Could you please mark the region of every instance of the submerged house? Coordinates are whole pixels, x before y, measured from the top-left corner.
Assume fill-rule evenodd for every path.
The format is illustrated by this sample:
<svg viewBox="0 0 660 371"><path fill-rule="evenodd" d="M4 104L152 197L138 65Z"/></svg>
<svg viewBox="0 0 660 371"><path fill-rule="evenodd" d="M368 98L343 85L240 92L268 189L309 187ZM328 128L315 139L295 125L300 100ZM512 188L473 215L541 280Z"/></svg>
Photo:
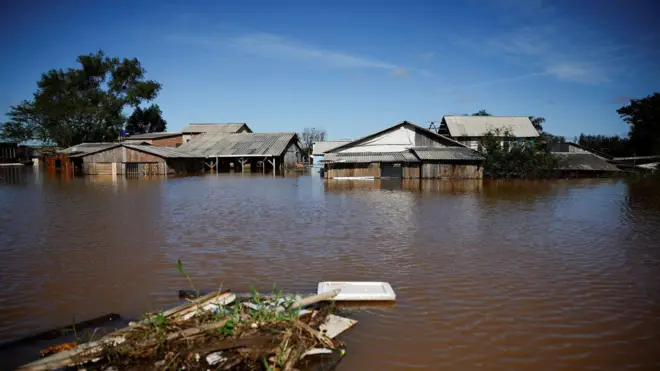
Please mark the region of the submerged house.
<svg viewBox="0 0 660 371"><path fill-rule="evenodd" d="M247 133L253 133L246 123L192 123L187 126L181 131L183 143L187 142L200 135L208 133L222 133L226 134Z"/></svg>
<svg viewBox="0 0 660 371"><path fill-rule="evenodd" d="M557 143L552 146L551 150L553 155L559 157L559 175L563 177L601 177L614 176L620 174L621 170L614 164L610 163L611 159L605 155L574 143Z"/></svg>
<svg viewBox="0 0 660 371"><path fill-rule="evenodd" d="M125 143L143 144L144 143L156 146L173 147L179 147L183 142L183 133L159 132L155 132L151 133L147 133L131 135L121 140Z"/></svg>
<svg viewBox="0 0 660 371"><path fill-rule="evenodd" d="M246 171L249 167L250 171L272 172L277 175L294 168L298 163L303 161L303 152L300 147L297 133L245 133L229 134L221 132L209 132L198 136L183 145L178 149L201 155L205 159L207 168L216 171L229 171L233 170Z"/></svg>
<svg viewBox="0 0 660 371"><path fill-rule="evenodd" d="M47 166L61 171L81 173L88 175L153 175L182 174L203 171L203 160L202 156L175 148L154 146L146 144L118 143L85 143L65 149L59 152L48 161Z"/></svg>
<svg viewBox="0 0 660 371"><path fill-rule="evenodd" d="M0 141L0 163L12 163L18 161L18 154L19 152L18 147L18 143L14 142Z"/></svg>
<svg viewBox="0 0 660 371"><path fill-rule="evenodd" d="M405 121L386 129L327 151L323 160L326 178L412 178L439 179L478 179L483 177L482 164L484 160L481 154L451 139Z"/></svg>
<svg viewBox="0 0 660 371"><path fill-rule="evenodd" d="M470 148L477 150L482 139L490 132L496 135L502 136L507 133L518 139L527 140L533 139L539 137L539 133L535 128L528 116L457 116L444 116L438 128L438 133L451 138L465 145Z"/></svg>

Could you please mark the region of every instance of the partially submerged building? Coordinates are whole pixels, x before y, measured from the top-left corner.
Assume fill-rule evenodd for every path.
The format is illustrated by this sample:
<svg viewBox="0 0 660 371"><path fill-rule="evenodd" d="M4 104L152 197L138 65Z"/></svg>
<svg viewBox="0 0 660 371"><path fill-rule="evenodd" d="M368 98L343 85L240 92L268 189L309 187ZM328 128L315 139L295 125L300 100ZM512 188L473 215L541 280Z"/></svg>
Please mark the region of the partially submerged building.
<svg viewBox="0 0 660 371"><path fill-rule="evenodd" d="M179 149L198 154L204 158L208 169L216 171L231 171L229 170L272 172L277 175L289 170L295 168L298 163L302 162L304 156L296 133L248 133L228 134L224 132L209 132L198 136L182 145Z"/></svg>
<svg viewBox="0 0 660 371"><path fill-rule="evenodd" d="M221 133L227 134L246 133L253 133L246 123L192 123L187 126L181 131L183 143L187 142L200 135L208 133L212 133L216 134Z"/></svg>
<svg viewBox="0 0 660 371"><path fill-rule="evenodd" d="M326 178L405 178L450 179L483 178L482 164L485 159L477 152L456 141L405 121L386 129L327 151L323 160Z"/></svg>
<svg viewBox="0 0 660 371"><path fill-rule="evenodd" d="M463 144L469 148L477 150L482 140L488 133L492 133L497 136L503 136L507 133L517 139L529 140L539 137L539 133L535 128L528 116L462 116L458 115L454 116L448 116L444 116L437 130L438 134L449 137Z"/></svg>
<svg viewBox="0 0 660 371"><path fill-rule="evenodd" d="M622 172L618 167L611 163L611 159L600 153L574 143L557 143L552 146L551 150L553 155L559 157L559 176L564 177L574 178L581 177L605 177L618 175Z"/></svg>
<svg viewBox="0 0 660 371"><path fill-rule="evenodd" d="M175 148L154 146L146 144L118 143L83 143L60 151L47 162L47 166L55 170L93 175L154 175L183 174L203 171L203 157L199 155Z"/></svg>
<svg viewBox="0 0 660 371"><path fill-rule="evenodd" d="M351 142L351 140L337 140L335 141L320 141L312 143L312 163L316 166L322 166L321 161L324 159L325 153L335 148L346 144Z"/></svg>
<svg viewBox="0 0 660 371"><path fill-rule="evenodd" d="M147 133L131 135L121 140L125 143L144 144L144 143L156 146L173 147L179 147L183 142L183 133L163 132L155 132L151 133Z"/></svg>

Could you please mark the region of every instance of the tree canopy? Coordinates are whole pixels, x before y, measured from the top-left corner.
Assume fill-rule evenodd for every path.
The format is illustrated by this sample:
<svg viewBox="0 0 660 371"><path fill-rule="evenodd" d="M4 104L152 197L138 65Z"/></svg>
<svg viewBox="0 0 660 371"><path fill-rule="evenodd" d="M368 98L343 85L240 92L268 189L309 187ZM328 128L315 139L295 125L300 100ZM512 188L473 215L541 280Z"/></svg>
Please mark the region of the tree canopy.
<svg viewBox="0 0 660 371"><path fill-rule="evenodd" d="M492 116L487 110L483 109L477 112L472 114L472 116Z"/></svg>
<svg viewBox="0 0 660 371"><path fill-rule="evenodd" d="M300 139L303 152L304 150L307 154L311 154L312 149L312 145L316 142L320 141L324 141L326 139L327 133L324 129L314 128L305 128L303 132L300 135Z"/></svg>
<svg viewBox="0 0 660 371"><path fill-rule="evenodd" d="M162 117L162 112L159 106L154 104L144 109L137 107L128 119L125 128L126 132L131 135L137 134L157 132L165 132L167 123Z"/></svg>
<svg viewBox="0 0 660 371"><path fill-rule="evenodd" d="M53 69L43 74L37 84L37 89L31 100L24 100L19 104L11 107L7 115L9 120L3 126L1 136L8 139L19 140L36 139L66 147L83 142L112 141L118 137L126 119L123 112L126 107L138 107L141 103L153 100L161 89L161 85L155 81L145 79L145 70L137 59L124 59L106 56L103 51L77 57L78 68Z"/></svg>
<svg viewBox="0 0 660 371"><path fill-rule="evenodd" d="M629 136L631 148L635 155L656 155L660 154L660 93L656 93L640 99L632 99L629 104L618 109L617 112L630 126Z"/></svg>
<svg viewBox="0 0 660 371"><path fill-rule="evenodd" d="M589 135L581 134L576 142L580 145L614 157L622 157L631 156L633 152L630 145L630 139L617 136Z"/></svg>

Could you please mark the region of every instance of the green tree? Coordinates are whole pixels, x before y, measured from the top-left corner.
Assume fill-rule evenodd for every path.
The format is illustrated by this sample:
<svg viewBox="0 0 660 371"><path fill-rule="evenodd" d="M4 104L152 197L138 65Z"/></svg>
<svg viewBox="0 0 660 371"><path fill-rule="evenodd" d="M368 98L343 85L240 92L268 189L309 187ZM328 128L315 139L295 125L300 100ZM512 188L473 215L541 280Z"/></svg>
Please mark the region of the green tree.
<svg viewBox="0 0 660 371"><path fill-rule="evenodd" d="M484 109L481 110L477 112L472 114L472 116L492 116L489 112Z"/></svg>
<svg viewBox="0 0 660 371"><path fill-rule="evenodd" d="M529 118L533 125L536 130L540 133L544 132L543 131L543 124L545 123L546 119L542 117L529 116Z"/></svg>
<svg viewBox="0 0 660 371"><path fill-rule="evenodd" d="M145 79L145 70L137 59L121 59L114 57L107 57L101 50L93 54L82 55L77 58L78 68L60 69L53 69L43 74L37 84L37 90L31 99L11 107L8 115L9 121L3 125L2 136L8 139L22 140L35 139L67 147L81 142L112 141L118 137L126 119L122 111L128 107L138 107L140 103L154 100L162 86L154 81Z"/></svg>
<svg viewBox="0 0 660 371"><path fill-rule="evenodd" d="M162 117L162 112L159 106L153 103L152 105L144 109L137 107L128 119L126 125L125 129L129 135L136 134L158 132L165 132L167 123Z"/></svg>
<svg viewBox="0 0 660 371"><path fill-rule="evenodd" d="M589 135L581 134L576 142L580 145L613 157L624 157L633 155L633 151L630 144L630 139L617 136Z"/></svg>
<svg viewBox="0 0 660 371"><path fill-rule="evenodd" d="M618 109L617 112L630 126L629 136L631 149L637 155L656 155L660 154L660 93L657 92L644 98L631 100L629 104Z"/></svg>
<svg viewBox="0 0 660 371"><path fill-rule="evenodd" d="M485 175L492 178L551 178L556 176L559 165L559 159L551 153L550 143L542 137L534 141L522 141L512 135L511 131L496 129L488 132L481 141L481 149L485 157L484 170Z"/></svg>

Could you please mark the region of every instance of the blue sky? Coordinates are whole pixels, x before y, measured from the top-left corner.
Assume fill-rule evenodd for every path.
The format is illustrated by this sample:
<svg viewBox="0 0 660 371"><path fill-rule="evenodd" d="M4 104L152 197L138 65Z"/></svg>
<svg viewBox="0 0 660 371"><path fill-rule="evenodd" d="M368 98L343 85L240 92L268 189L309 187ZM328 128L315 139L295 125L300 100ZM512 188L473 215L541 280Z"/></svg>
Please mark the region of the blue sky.
<svg viewBox="0 0 660 371"><path fill-rule="evenodd" d="M657 24L660 4L642 0L573 1L511 0L421 1L248 1L113 1L101 6L88 1L4 1L0 24L3 52L0 58L0 110L5 114L11 105L31 97L40 74L52 68L73 67L76 56L102 49L111 56L137 57L146 69L148 77L164 84L157 101L172 132L192 122L246 122L256 131L301 131L306 127L324 127L332 138L357 138L406 119L424 126L446 114L472 113L484 108L496 115L530 115L546 117L546 130L570 137L582 133L625 135L627 128L615 111L631 98L643 97L660 89L660 28Z"/></svg>

